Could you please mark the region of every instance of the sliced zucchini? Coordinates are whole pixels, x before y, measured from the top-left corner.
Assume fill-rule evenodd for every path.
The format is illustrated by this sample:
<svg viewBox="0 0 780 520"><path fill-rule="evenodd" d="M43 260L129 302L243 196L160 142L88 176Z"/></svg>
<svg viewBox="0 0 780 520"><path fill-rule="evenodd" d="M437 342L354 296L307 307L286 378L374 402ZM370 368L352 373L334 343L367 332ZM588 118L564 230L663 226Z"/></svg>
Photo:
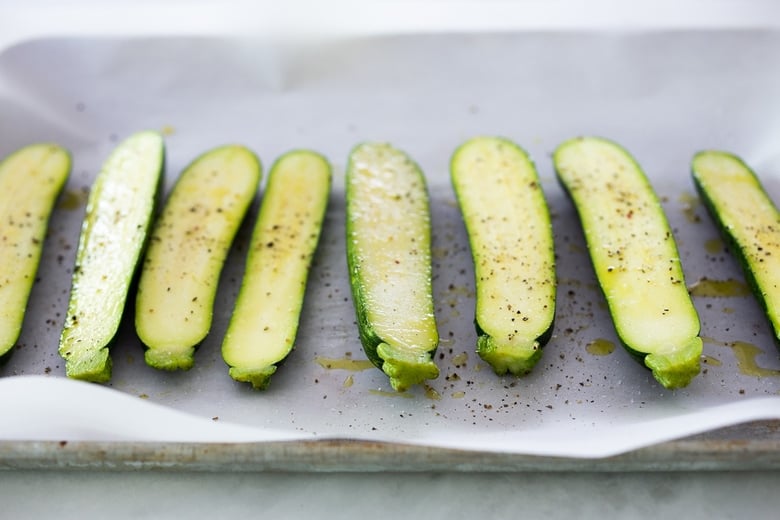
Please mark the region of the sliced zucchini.
<svg viewBox="0 0 780 520"><path fill-rule="evenodd" d="M71 159L67 150L54 144L34 144L16 151L0 162L0 222L3 226L0 238L0 265L5 266L6 274L0 278L0 361L6 359L20 335L28 300L36 275L52 209L68 177L71 166Z"/></svg>
<svg viewBox="0 0 780 520"><path fill-rule="evenodd" d="M597 277L607 301L618 336L628 351L652 371L655 378L665 387L670 389L684 387L699 373L702 341L699 336L700 322L687 290L677 246L661 206L647 178L633 158L617 144L600 138L586 137L569 140L558 147L554 154L554 165L559 179L576 206Z"/></svg>
<svg viewBox="0 0 780 520"><path fill-rule="evenodd" d="M755 173L738 157L722 151L704 151L695 155L692 162L692 171L694 183L705 205L741 263L747 279L773 327L776 338L780 339L780 213L763 188Z"/></svg>
<svg viewBox="0 0 780 520"><path fill-rule="evenodd" d="M395 390L402 391L413 385L438 376L439 371L432 358L438 345L438 337L432 301L429 203L425 180L419 167L405 154L387 144L368 143L357 146L350 154L346 177L347 260L360 337L367 357L390 378L390 383Z"/></svg>
<svg viewBox="0 0 780 520"><path fill-rule="evenodd" d="M476 289L476 304L475 321L478 336L477 352L500 376L508 372L519 376L529 372L541 356L542 348L551 337L555 312L556 279L553 237L550 216L534 165L526 153L514 144L502 138L481 137L470 140L456 150L451 162L451 177L469 237L475 269Z"/></svg>
<svg viewBox="0 0 780 520"><path fill-rule="evenodd" d="M244 146L230 145L214 149L198 157L182 172L166 202L162 212L153 229L141 272L136 301L135 325L138 336L147 347L144 359L149 366L163 370L188 369L192 367L195 347L205 338L211 327L214 301L220 275L225 259L234 237L256 193L261 174L261 166L256 156Z"/></svg>
<svg viewBox="0 0 780 520"><path fill-rule="evenodd" d="M247 256L245 273L232 317L222 345L223 360L230 366L229 373L234 380L251 383L257 390L266 388L279 363L287 357L295 342L310 264L318 242L330 191L331 167L325 158L313 152L301 150L291 152L281 157L272 167Z"/></svg>
<svg viewBox="0 0 780 520"><path fill-rule="evenodd" d="M66 361L66 373L68 377L105 383L111 376L111 360L109 354L109 345L117 332L125 306L128 291L139 263L153 217L161 184L165 159L163 138L156 132L147 131L134 134L119 145L111 154L98 176L90 193L78 247L67 314L59 345L59 353Z"/></svg>

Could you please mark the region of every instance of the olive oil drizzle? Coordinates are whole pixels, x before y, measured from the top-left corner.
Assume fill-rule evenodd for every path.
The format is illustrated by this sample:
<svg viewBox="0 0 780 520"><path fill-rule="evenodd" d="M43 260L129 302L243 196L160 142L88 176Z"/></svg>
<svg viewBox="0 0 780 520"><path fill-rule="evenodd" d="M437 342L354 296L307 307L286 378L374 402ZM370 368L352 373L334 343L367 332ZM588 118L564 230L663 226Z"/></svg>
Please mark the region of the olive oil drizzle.
<svg viewBox="0 0 780 520"><path fill-rule="evenodd" d="M723 364L722 363L719 359L712 356L707 355L703 355L701 359L703 363L709 366L720 366Z"/></svg>
<svg viewBox="0 0 780 520"><path fill-rule="evenodd" d="M414 396L410 393L406 392L386 391L373 389L369 389L368 392L373 395L398 398L398 397L405 398L413 398Z"/></svg>
<svg viewBox="0 0 780 520"><path fill-rule="evenodd" d="M740 341L736 341L729 345L735 355L740 373L750 376L757 377L780 377L780 370L770 369L759 366L756 361L756 357L764 352L760 347L747 342Z"/></svg>
<svg viewBox="0 0 780 520"><path fill-rule="evenodd" d="M89 194L89 190L84 189L80 190L70 190L70 189L63 192L60 198L57 208L67 211L73 211L86 206Z"/></svg>
<svg viewBox="0 0 780 520"><path fill-rule="evenodd" d="M730 348L734 354L739 372L744 375L755 377L780 377L780 370L767 368L759 366L756 359L759 355L764 353L764 350L757 346L748 342L741 341L725 342L708 337L701 337L705 343L716 345L721 347ZM708 365L715 366L720 366L721 362L715 358L704 356L703 359Z"/></svg>
<svg viewBox="0 0 780 520"><path fill-rule="evenodd" d="M314 360L322 367L329 370L333 369L353 371L357 372L374 368L374 365L368 360L362 360L352 359L348 357L342 358L330 358L318 356Z"/></svg>
<svg viewBox="0 0 780 520"><path fill-rule="evenodd" d="M701 221L701 217L697 214L697 210L701 204L701 202L699 198L689 193L685 192L679 196L678 200L682 205L682 211L688 221L692 223L697 223Z"/></svg>
<svg viewBox="0 0 780 520"><path fill-rule="evenodd" d="M689 292L691 296L698 297L723 298L732 297L745 297L750 295L751 291L748 285L742 281L733 279L721 280L717 280L706 278L701 278L700 280L689 286Z"/></svg>
<svg viewBox="0 0 780 520"><path fill-rule="evenodd" d="M713 255L721 253L725 251L725 245L723 241L719 238L714 238L706 241L704 245L705 249L709 254Z"/></svg>
<svg viewBox="0 0 780 520"><path fill-rule="evenodd" d="M587 344L585 348L588 353L594 356L605 356L610 354L614 352L615 348L615 343L609 340L602 338L598 338L591 341Z"/></svg>

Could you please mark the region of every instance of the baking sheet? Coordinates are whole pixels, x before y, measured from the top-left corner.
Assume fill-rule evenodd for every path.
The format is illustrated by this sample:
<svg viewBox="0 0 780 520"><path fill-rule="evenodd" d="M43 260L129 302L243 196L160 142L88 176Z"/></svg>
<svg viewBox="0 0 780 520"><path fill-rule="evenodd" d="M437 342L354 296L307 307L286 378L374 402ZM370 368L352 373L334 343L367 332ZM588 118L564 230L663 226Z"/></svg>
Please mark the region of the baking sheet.
<svg viewBox="0 0 780 520"><path fill-rule="evenodd" d="M0 369L0 390L13 398L0 401L0 440L51 440L229 442L347 438L496 452L596 458L731 424L780 417L780 360L768 326L754 298L739 291L744 279L695 196L689 177L689 160L701 148L724 148L739 154L761 175L771 196L780 197L780 153L777 114L780 73L772 65L780 47L780 34L772 31L654 32L642 33L535 33L414 35L278 42L220 38L44 39L16 45L0 55L0 155L34 141L57 141L73 151L74 171L56 211L22 335L10 361ZM232 141L255 149L266 167L284 151L308 146L326 155L334 165L334 186L321 243L312 269L296 349L262 394L232 382L218 350L240 281L243 259L257 205L240 232L220 283L212 332L198 350L192 371L168 374L148 368L128 318L113 349L114 375L108 387L67 381L57 347L87 189L113 146L130 133L148 127L166 134L168 187L187 163L206 149ZM689 286L704 278L737 281L728 298L695 297L705 339L703 373L686 390L666 391L619 347L606 356L590 346L596 339L618 344L595 281L573 209L555 182L549 155L562 140L581 134L603 135L619 141L637 157L661 197L679 244ZM436 381L403 394L393 393L383 373L367 366L357 335L344 258L343 171L349 149L365 140L386 140L407 151L427 173L432 202L434 293L441 344L437 358L442 374ZM450 154L462 141L479 134L503 135L522 145L536 161L553 216L559 277L556 331L535 371L524 378L498 377L474 354L473 273L467 240L447 175Z"/></svg>

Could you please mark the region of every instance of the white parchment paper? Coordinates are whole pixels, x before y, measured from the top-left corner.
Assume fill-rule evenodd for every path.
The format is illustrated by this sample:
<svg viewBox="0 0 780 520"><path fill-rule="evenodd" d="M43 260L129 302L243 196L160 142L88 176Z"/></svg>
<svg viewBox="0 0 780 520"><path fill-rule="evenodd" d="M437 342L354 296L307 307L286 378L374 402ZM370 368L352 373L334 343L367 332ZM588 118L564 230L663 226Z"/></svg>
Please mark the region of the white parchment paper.
<svg viewBox="0 0 780 520"><path fill-rule="evenodd" d="M619 141L638 159L661 197L676 235L689 286L704 278L744 283L742 275L694 194L689 173L690 158L701 148L723 148L739 154L758 172L775 200L780 196L779 72L774 64L780 48L780 33L769 31L646 32L457 34L415 35L277 42L219 38L47 39L18 44L0 55L0 156L32 142L57 141L73 152L74 171L54 216L19 346L0 374L0 439L235 442L335 437L380 440L467 449L580 457L605 456L689 434L750 420L780 417L780 357L763 314L752 296L696 297L705 344L702 373L686 390L665 390L619 346L609 355L597 355L587 346L597 339L618 344L591 268L573 208L555 181L549 155L560 142L576 135L597 134ZM191 159L209 148L229 142L243 143L257 152L266 167L291 148L312 148L328 156L334 167L334 189L306 297L296 350L277 372L268 391L260 393L230 380L219 349L240 281L245 250L257 204L239 234L221 280L212 332L196 353L196 366L187 373L162 373L147 367L129 315L112 351L115 375L106 387L66 380L56 345L65 311L86 192L112 147L135 130L154 128L166 134L168 187ZM365 366L347 281L344 242L343 171L349 149L365 140L391 141L418 161L428 177L432 205L434 289L441 345L437 356L441 377L404 394L393 393L383 373ZM553 215L560 285L555 333L535 371L525 378L497 377L475 354L473 271L468 243L448 177L448 158L462 141L479 134L504 135L524 147L536 162Z"/></svg>

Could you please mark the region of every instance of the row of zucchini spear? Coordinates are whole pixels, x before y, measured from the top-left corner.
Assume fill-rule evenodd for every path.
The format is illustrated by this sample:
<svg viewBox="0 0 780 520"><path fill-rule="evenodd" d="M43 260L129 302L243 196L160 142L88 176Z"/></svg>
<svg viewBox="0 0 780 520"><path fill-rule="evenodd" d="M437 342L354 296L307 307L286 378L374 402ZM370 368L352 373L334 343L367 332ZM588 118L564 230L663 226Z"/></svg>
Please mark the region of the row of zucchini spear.
<svg viewBox="0 0 780 520"><path fill-rule="evenodd" d="M104 383L111 378L110 344L116 336L135 274L140 270L135 305L135 326L149 366L165 370L190 369L196 346L209 334L218 280L232 241L257 191L261 175L260 161L248 148L236 145L222 146L199 156L182 172L158 216L156 209L165 165L165 145L160 133L148 131L132 135L113 150L91 188L77 252L68 309L58 346L69 377ZM699 318L687 290L677 245L655 192L636 161L618 144L593 136L564 141L552 155L557 177L577 209L594 268L622 344L665 388L684 388L699 373L702 348ZM475 269L477 352L499 374L525 374L533 368L552 334L555 314L556 275L552 227L546 201L533 162L522 148L503 138L478 137L458 147L451 160L451 178L469 238ZM346 176L347 260L361 343L368 358L387 375L398 392L439 375L433 355L439 343L431 289L430 210L425 177L414 161L401 151L383 143L363 143L351 151ZM330 192L332 172L328 160L313 151L297 150L283 155L272 167L247 254L244 277L221 349L231 377L262 389L294 346L311 262L318 242ZM3 265L15 265L15 275L0 282L0 356L8 356L19 337L29 294L35 278L51 211L70 173L70 153L55 144L35 144L17 151L0 163L0 192L6 198L0 255ZM738 257L777 335L780 325L780 215L754 173L736 156L719 150L696 153L692 163L694 185Z"/></svg>

